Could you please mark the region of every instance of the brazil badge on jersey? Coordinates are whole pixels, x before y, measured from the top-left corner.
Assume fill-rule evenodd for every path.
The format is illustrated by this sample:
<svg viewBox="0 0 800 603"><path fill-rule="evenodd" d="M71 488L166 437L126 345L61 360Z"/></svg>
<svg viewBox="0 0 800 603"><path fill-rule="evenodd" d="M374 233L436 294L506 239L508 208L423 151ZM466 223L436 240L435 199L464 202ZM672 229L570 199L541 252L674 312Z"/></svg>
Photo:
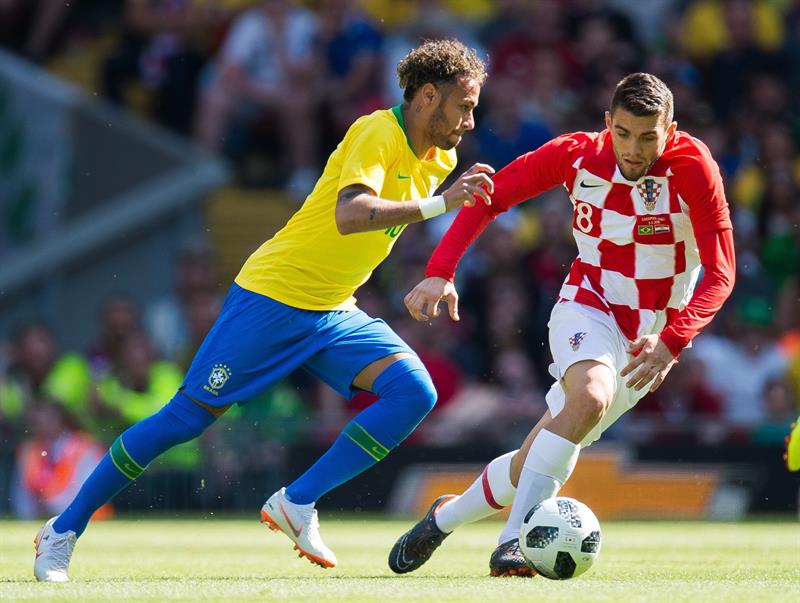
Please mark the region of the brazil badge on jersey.
<svg viewBox="0 0 800 603"><path fill-rule="evenodd" d="M457 163L455 149L446 151L435 147L427 157L417 159L406 136L400 105L390 109L380 110L358 119L350 128L328 161L321 177L302 207L274 237L266 242L248 258L235 281L241 287L267 296L293 307L309 310L347 310L355 307L354 291L367 280L375 268L386 258L404 227L399 226L377 231L342 235L336 227L335 214L338 191L353 184L363 184L385 199L402 201L432 196Z"/></svg>

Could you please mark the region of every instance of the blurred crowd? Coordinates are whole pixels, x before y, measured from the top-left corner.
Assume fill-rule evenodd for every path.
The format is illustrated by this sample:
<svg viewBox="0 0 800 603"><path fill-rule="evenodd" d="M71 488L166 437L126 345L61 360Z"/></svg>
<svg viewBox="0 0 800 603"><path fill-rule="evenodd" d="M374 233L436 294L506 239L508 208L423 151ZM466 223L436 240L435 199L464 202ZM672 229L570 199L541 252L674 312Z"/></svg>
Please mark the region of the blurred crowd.
<svg viewBox="0 0 800 603"><path fill-rule="evenodd" d="M678 126L705 141L721 167L734 220L738 262L737 287L721 314L681 357L662 389L647 397L607 435L635 442L672 441L711 445L781 443L800 403L800 0L308 0L226 0L28 1L0 0L0 42L46 65L60 55L95 44L104 49L96 76L101 94L233 160L241 186L283 188L298 202L310 190L328 155L357 116L401 101L393 70L398 60L423 38L456 36L487 56L490 72L476 117L477 127L459 146L460 169L477 160L499 167L561 132L599 129L614 87L625 73L642 70L660 75L674 91ZM550 309L576 251L571 236L570 203L558 189L501 216L466 255L458 275L462 321L413 322L404 311L402 297L422 278L425 262L449 222L447 217L407 229L391 257L358 293L361 308L386 319L420 355L440 392L437 408L410 439L409 445L517 444L545 409L544 395L550 384L546 325ZM96 343L88 350L62 351L45 324L23 324L7 343L0 369L0 456L17 459L13 475L6 475L17 514L36 515L65 494L40 484L67 484L109 444L121 429L154 412L172 396L190 359L214 319L227 286L215 272L213 251L194 242L178 258L174 291L141 307L125 296L110 298L93 329ZM325 386L298 372L252 403L229 412L195 445L178 448L160 462L160 471L195 472L206 466L225 483L283 466L287 447L298 440L327 443L353 414L373 400L364 393L348 404Z"/></svg>

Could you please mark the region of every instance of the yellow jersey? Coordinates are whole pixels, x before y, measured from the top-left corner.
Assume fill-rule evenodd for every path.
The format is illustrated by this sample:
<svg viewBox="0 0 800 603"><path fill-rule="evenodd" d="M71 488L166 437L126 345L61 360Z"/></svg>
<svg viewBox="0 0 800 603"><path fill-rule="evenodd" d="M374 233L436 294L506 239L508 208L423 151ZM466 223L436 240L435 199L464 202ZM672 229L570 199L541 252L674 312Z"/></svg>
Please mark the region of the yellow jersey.
<svg viewBox="0 0 800 603"><path fill-rule="evenodd" d="M407 138L402 113L399 105L389 109L376 111L355 121L328 161L321 177L301 208L275 236L264 243L248 258L235 280L239 286L297 308L311 310L351 310L355 308L355 292L388 255L405 225L367 232L343 235L338 232L335 217L338 191L355 183L367 186L383 199L402 201L432 196L457 163L455 148L447 151L436 147L423 159L417 158Z"/></svg>

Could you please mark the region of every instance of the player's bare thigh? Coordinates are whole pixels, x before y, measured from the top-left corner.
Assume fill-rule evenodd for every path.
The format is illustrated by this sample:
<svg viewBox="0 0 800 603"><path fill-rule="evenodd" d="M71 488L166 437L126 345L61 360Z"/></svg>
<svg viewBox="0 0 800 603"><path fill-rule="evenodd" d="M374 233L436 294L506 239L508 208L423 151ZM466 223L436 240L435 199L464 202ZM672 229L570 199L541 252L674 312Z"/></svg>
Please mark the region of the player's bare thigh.
<svg viewBox="0 0 800 603"><path fill-rule="evenodd" d="M553 418L548 410L528 435L511 462L511 482L517 485L521 470L531 445L537 434L544 428L575 443L581 442L610 406L614 396L615 379L610 367L603 363L593 360L584 360L575 363L568 368L560 382L565 393L565 407Z"/></svg>
<svg viewBox="0 0 800 603"><path fill-rule="evenodd" d="M565 406L549 423L548 430L574 443L580 443L589 432L599 421L614 399L616 382L614 374L609 366L596 360L584 360L571 365L564 374L561 382L565 395Z"/></svg>
<svg viewBox="0 0 800 603"><path fill-rule="evenodd" d="M359 372L353 381L353 386L364 391L372 391L372 387L374 382L381 373L392 364L400 359L413 357L412 354L405 352L399 352L384 357L372 362Z"/></svg>

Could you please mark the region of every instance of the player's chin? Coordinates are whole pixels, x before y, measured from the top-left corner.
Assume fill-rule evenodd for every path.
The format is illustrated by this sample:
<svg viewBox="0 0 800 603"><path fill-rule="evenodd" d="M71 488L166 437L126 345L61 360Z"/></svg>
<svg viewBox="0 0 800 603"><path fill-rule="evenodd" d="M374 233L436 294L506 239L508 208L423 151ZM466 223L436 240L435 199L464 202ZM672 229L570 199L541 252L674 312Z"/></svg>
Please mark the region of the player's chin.
<svg viewBox="0 0 800 603"><path fill-rule="evenodd" d="M437 145L444 150L449 150L454 148L461 142L462 136L457 134L453 134L444 141L442 145Z"/></svg>
<svg viewBox="0 0 800 603"><path fill-rule="evenodd" d="M626 179L631 181L635 181L642 177L646 172L646 168L644 163L631 165L626 163L625 167L621 166L621 171L623 175Z"/></svg>

